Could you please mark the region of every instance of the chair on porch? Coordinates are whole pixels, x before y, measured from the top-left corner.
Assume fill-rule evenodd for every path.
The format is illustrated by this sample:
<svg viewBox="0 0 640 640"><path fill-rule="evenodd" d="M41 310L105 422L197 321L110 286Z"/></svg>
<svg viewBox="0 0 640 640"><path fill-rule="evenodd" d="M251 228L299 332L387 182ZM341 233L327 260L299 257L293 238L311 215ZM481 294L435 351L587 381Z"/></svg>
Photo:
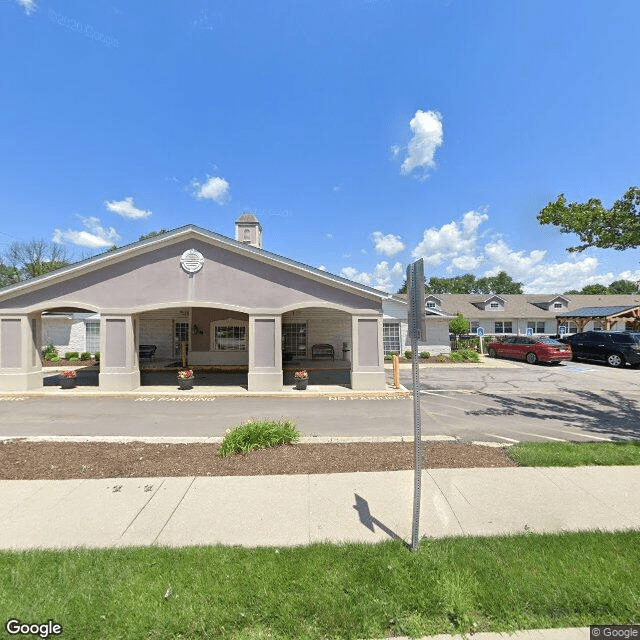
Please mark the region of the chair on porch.
<svg viewBox="0 0 640 640"><path fill-rule="evenodd" d="M312 359L331 358L329 359L334 360L334 349L332 345L328 344L314 344L311 349Z"/></svg>
<svg viewBox="0 0 640 640"><path fill-rule="evenodd" d="M145 359L152 360L157 349L157 345L139 345L139 360Z"/></svg>

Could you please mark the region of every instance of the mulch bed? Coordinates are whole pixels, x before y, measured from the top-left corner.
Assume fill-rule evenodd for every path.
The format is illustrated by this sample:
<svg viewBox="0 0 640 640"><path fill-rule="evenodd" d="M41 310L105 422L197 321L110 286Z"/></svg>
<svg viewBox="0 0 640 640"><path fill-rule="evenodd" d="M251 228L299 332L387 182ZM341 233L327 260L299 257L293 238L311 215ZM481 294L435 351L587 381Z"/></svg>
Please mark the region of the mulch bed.
<svg viewBox="0 0 640 640"><path fill-rule="evenodd" d="M218 444L193 443L187 444L151 444L142 442L120 443L81 443L8 441L0 444L0 479L61 479L84 478L147 477L283 475L410 470L414 464L414 448L412 443L368 443L302 444L285 445L226 458L217 457ZM447 443L424 444L424 468L510 467L518 465L505 454L503 449L469 444Z"/></svg>

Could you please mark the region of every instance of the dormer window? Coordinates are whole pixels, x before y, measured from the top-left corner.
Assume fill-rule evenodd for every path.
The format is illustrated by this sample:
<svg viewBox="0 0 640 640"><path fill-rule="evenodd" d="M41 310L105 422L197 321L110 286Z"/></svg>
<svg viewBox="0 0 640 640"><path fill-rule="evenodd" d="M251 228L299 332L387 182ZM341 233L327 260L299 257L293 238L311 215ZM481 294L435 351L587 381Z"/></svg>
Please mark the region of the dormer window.
<svg viewBox="0 0 640 640"><path fill-rule="evenodd" d="M563 308L563 304L560 302L554 302L553 307L555 309L559 309Z"/></svg>
<svg viewBox="0 0 640 640"><path fill-rule="evenodd" d="M427 301L426 303L426 307L429 308L435 309L436 307L436 303L432 301Z"/></svg>
<svg viewBox="0 0 640 640"><path fill-rule="evenodd" d="M499 303L494 301L495 302L491 302L489 306L491 310L492 309L499 309L500 307Z"/></svg>

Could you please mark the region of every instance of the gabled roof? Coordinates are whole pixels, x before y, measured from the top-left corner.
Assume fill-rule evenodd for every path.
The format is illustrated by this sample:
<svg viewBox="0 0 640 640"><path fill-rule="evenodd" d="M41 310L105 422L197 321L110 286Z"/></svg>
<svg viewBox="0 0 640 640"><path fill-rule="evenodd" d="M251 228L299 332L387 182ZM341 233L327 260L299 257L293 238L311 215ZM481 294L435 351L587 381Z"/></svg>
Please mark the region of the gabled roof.
<svg viewBox="0 0 640 640"><path fill-rule="evenodd" d="M108 251L59 269L26 281L0 288L0 299L4 299L39 289L96 269L123 261L131 257L152 251L156 249L189 239L200 239L234 252L250 256L255 259L299 274L311 279L372 298L384 299L389 298L390 294L347 279L262 249L238 241L195 225L189 224L143 240L128 244L112 251Z"/></svg>

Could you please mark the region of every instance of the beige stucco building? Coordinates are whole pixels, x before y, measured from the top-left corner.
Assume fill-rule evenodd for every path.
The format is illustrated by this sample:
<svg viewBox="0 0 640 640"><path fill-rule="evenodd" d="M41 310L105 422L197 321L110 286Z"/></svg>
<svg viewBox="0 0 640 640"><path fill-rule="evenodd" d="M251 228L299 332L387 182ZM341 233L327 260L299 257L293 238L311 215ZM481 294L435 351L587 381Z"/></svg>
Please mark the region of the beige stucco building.
<svg viewBox="0 0 640 640"><path fill-rule="evenodd" d="M43 313L47 319L47 331L51 332L57 316L73 314L92 324L101 355L99 387L106 390L131 390L140 386L139 345L156 344L159 355L176 356L176 345L188 344L189 365L243 367L248 371L247 386L250 391L283 389L283 353L293 350L297 355L310 357L314 343L332 346L337 358L347 357L352 389L380 390L385 388L383 353L383 301L388 294L262 250L262 228L255 217L247 213L236 220L236 239L230 238L189 225L0 290L0 391L38 389L43 383L41 360Z"/></svg>

